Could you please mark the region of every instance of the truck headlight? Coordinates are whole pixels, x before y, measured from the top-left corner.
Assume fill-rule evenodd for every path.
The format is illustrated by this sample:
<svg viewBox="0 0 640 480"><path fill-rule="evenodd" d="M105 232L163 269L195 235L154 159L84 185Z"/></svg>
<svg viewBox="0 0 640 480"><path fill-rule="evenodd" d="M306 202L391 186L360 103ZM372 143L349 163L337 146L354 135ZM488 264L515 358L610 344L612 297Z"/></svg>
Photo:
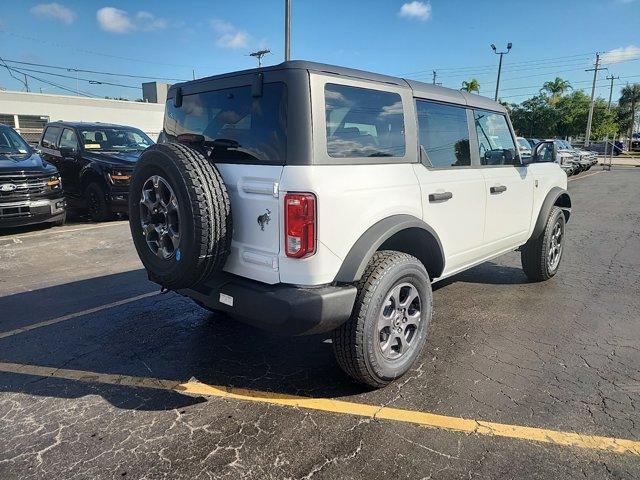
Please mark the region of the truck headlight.
<svg viewBox="0 0 640 480"><path fill-rule="evenodd" d="M112 184L128 184L131 178L131 174L124 172L116 170L107 174L109 179Z"/></svg>

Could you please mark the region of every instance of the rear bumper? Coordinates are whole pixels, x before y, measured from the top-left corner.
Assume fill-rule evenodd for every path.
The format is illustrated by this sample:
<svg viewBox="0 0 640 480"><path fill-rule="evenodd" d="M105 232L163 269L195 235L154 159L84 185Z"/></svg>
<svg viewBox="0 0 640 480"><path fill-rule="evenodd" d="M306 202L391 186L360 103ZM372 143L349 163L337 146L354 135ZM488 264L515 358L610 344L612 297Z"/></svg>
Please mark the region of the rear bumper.
<svg viewBox="0 0 640 480"><path fill-rule="evenodd" d="M226 273L218 273L203 284L193 289L182 289L177 292L195 300L212 309L223 311L238 317L242 321L266 330L287 335L303 335L327 332L337 328L349 318L355 301L357 291L355 286L328 286L308 288L282 284L269 285L239 277Z"/></svg>
<svg viewBox="0 0 640 480"><path fill-rule="evenodd" d="M66 207L65 199L62 197L51 199L28 200L15 202L0 203L0 227L15 227L50 222L54 222L61 219L65 215Z"/></svg>

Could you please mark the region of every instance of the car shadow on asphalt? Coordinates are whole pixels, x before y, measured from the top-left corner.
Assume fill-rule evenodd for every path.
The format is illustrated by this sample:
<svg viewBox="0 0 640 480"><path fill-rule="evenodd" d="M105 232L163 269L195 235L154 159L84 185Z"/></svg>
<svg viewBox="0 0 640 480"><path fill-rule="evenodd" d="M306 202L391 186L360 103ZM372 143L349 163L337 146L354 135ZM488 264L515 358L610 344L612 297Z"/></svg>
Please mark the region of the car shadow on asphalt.
<svg viewBox="0 0 640 480"><path fill-rule="evenodd" d="M225 315L204 310L188 299L173 293L146 298L0 339L0 362L77 370L92 373L161 379L185 382L191 379L223 388L239 388L249 390L260 396L260 392L290 396L338 398L369 394L370 401L384 403L388 394L355 384L339 369L334 359L329 334L298 337L286 337L269 333L239 322ZM83 382L60 378L48 378L3 372L0 365L0 391L65 398L74 398L98 394L120 409L170 410L206 401L202 399L170 390L157 390L101 383L99 378L94 382ZM74 298L92 299L94 292L112 292L122 299L153 290L152 284L146 282L144 269L89 279L0 298L0 311L14 314L21 321L0 321L0 331L23 327L55 316L43 318L45 311L56 311L57 302L73 302ZM526 278L519 269L488 263L444 281L504 284L525 283ZM77 311L95 307L95 300L86 305L78 305ZM36 306L37 315L29 317L30 306ZM105 298L105 303L118 300Z"/></svg>

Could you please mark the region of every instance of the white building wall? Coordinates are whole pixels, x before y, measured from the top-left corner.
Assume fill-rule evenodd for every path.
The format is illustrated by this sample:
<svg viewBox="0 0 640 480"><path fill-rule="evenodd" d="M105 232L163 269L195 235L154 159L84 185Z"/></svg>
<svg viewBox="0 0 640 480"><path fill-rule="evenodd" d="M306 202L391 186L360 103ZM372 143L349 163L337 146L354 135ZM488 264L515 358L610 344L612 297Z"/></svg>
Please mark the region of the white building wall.
<svg viewBox="0 0 640 480"><path fill-rule="evenodd" d="M76 121L109 123L132 126L138 128L148 134L155 141L162 129L164 110L164 104L160 104L69 96L34 93L0 91L0 114L17 115L27 115L48 116L50 121Z"/></svg>

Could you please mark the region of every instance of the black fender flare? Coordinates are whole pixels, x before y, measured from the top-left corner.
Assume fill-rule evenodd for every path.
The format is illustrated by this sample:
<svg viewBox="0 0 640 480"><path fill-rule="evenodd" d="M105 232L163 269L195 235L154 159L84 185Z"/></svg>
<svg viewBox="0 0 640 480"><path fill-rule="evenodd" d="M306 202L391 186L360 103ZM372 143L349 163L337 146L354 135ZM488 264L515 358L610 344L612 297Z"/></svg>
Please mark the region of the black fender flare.
<svg viewBox="0 0 640 480"><path fill-rule="evenodd" d="M92 181L98 181L102 183L107 189L109 186L107 182L105 171L103 167L91 162L81 168L79 176L79 187L81 191Z"/></svg>
<svg viewBox="0 0 640 480"><path fill-rule="evenodd" d="M538 238L543 231L552 208L557 205L562 209L565 216L565 220L568 222L571 212L571 199L567 191L559 187L553 187L547 194L542 204L533 230L529 240Z"/></svg>
<svg viewBox="0 0 640 480"><path fill-rule="evenodd" d="M401 245L397 248L390 247L390 249L397 249L413 255L423 262L432 279L441 275L444 268L444 251L439 237L433 228L419 218L404 214L399 214L382 219L367 229L353 245L345 258L339 271L334 281L340 283L351 283L359 280L370 260L377 250L393 237L400 239L397 235L404 231L409 232L417 230L419 233L408 238L401 239ZM424 244L418 240L421 233L432 244ZM419 241L411 241L415 238Z"/></svg>

